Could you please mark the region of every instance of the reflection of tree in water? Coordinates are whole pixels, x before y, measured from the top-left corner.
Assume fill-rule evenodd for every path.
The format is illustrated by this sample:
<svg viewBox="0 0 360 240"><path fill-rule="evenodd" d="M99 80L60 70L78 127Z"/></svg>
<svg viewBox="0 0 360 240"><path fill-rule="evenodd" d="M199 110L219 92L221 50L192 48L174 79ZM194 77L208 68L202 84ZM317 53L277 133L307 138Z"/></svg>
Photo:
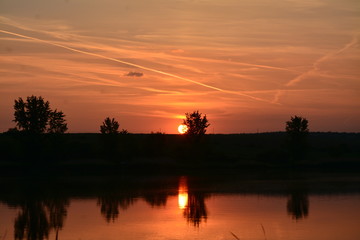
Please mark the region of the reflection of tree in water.
<svg viewBox="0 0 360 240"><path fill-rule="evenodd" d="M294 219L298 220L307 217L309 212L309 203L308 196L306 193L302 192L292 192L288 199L287 206L287 211L292 217Z"/></svg>
<svg viewBox="0 0 360 240"><path fill-rule="evenodd" d="M195 227L199 227L200 223L204 220L206 221L207 217L207 211L205 201L207 195L201 192L197 191L192 191L188 184L188 179L185 177L181 177L179 180L178 194L179 208L183 210L183 214L189 223L192 223Z"/></svg>
<svg viewBox="0 0 360 240"><path fill-rule="evenodd" d="M167 196L168 194L164 192L160 193L148 194L146 194L143 196L146 202L150 204L153 207L162 207L166 206L167 200Z"/></svg>
<svg viewBox="0 0 360 240"><path fill-rule="evenodd" d="M202 221L207 219L207 211L205 202L205 198L206 198L205 194L198 192L192 192L194 193L189 192L188 197L188 203L185 209L184 210L184 216L187 220L189 222L193 224L194 226L198 227Z"/></svg>
<svg viewBox="0 0 360 240"><path fill-rule="evenodd" d="M116 220L119 214L119 207L123 210L125 210L135 202L135 199L131 197L127 196L104 196L98 198L98 205L100 205L101 211L101 213L105 218L107 222L114 221Z"/></svg>
<svg viewBox="0 0 360 240"><path fill-rule="evenodd" d="M56 230L56 239L58 235L58 231L62 229L65 218L67 214L67 209L66 209L69 204L68 200L58 199L52 199L50 200L45 200L41 201L33 200L27 201L21 205L20 203L21 210L15 220L14 227L14 231L15 239L18 240L26 239L27 240L38 240L47 239L51 230Z"/></svg>

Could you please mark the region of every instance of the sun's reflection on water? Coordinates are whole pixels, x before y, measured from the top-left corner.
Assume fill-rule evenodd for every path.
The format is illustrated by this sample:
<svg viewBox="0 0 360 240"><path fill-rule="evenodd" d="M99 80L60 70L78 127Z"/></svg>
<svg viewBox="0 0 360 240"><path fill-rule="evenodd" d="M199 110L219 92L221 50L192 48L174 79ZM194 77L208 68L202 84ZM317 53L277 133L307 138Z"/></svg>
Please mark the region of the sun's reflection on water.
<svg viewBox="0 0 360 240"><path fill-rule="evenodd" d="M188 195L187 178L185 177L181 177L179 181L178 196L178 203L179 209L185 209L187 207L188 203Z"/></svg>

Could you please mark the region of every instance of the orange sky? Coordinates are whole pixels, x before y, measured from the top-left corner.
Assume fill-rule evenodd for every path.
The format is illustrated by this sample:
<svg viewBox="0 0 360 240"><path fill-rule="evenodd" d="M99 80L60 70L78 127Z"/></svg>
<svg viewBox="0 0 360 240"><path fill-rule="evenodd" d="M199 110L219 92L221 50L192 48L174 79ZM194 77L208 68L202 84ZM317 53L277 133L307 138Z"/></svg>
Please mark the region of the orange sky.
<svg viewBox="0 0 360 240"><path fill-rule="evenodd" d="M308 118L311 131L351 131L360 132L360 43L360 2L356 0L286 0L268 1L204 0L200 1L172 0L139 1L91 0L28 0L1 0L0 5L0 133L13 126L13 105L14 99L31 95L40 95L50 102L52 108L62 110L66 115L70 132L98 132L101 123L106 116L117 118L121 127L135 133L146 133L159 130L168 133L176 133L184 113L196 110L206 113L211 124L209 133L231 133L277 131L284 131L284 123L294 114Z"/></svg>

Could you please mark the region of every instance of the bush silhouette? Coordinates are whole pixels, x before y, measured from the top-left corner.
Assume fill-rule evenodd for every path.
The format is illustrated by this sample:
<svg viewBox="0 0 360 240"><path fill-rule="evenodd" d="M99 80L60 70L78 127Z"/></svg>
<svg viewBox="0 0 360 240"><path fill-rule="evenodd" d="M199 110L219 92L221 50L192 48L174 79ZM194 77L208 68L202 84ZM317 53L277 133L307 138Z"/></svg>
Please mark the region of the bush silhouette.
<svg viewBox="0 0 360 240"><path fill-rule="evenodd" d="M100 127L100 132L103 134L115 134L119 133L118 128L119 128L119 124L114 118L110 119L108 116L104 121Z"/></svg>

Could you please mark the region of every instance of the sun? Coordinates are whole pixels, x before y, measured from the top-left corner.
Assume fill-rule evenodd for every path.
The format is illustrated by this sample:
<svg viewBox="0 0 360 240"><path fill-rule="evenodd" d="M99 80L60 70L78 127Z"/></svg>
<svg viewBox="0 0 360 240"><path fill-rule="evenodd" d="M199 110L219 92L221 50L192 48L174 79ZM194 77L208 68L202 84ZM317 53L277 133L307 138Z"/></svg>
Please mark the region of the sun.
<svg viewBox="0 0 360 240"><path fill-rule="evenodd" d="M188 128L186 125L182 124L178 126L178 132L181 134L183 134L187 132Z"/></svg>

